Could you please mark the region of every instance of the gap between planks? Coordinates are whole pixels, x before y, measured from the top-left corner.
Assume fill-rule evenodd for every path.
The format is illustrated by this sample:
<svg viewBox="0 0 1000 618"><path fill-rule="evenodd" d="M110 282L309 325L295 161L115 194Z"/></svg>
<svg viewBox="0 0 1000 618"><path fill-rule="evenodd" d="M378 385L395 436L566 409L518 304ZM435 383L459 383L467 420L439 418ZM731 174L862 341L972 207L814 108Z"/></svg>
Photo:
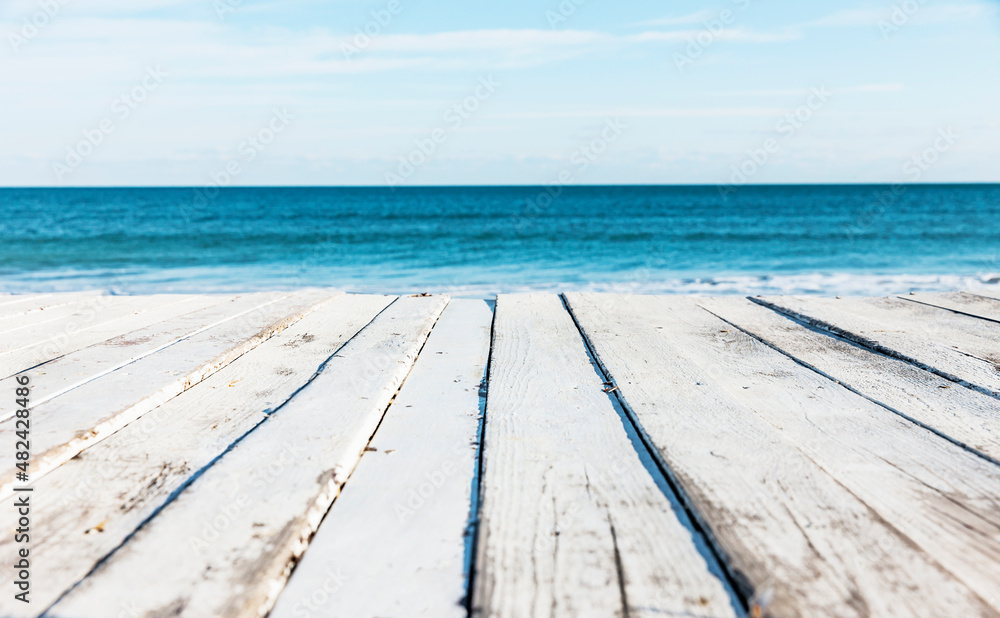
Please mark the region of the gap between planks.
<svg viewBox="0 0 1000 618"><path fill-rule="evenodd" d="M322 371L264 423L241 440L109 558L50 610L51 616L104 616L117 611L120 589L130 590L130 600L140 613L184 611L193 615L255 616L267 612L281 590L290 571L356 463L446 302L447 297L407 298L398 299L324 364ZM202 537L210 521L227 511L227 524L207 539ZM286 449L294 448L292 463L268 473L268 467Z"/></svg>
<svg viewBox="0 0 1000 618"><path fill-rule="evenodd" d="M740 332L735 338L727 325L685 298L567 294L568 301L597 354L669 467L677 476L733 567L750 581L768 613L778 616L910 615L920 611L993 615L1000 603L992 584L1000 566L994 496L1000 491L998 468L840 387Z"/></svg>
<svg viewBox="0 0 1000 618"><path fill-rule="evenodd" d="M1000 377L994 364L960 350L932 341L926 341L906 333L906 327L899 332L890 331L885 324L866 316L857 316L831 307L828 299L810 299L794 297L752 297L750 300L810 325L829 331L872 350L904 361L936 374L948 380L987 395L1000 398ZM956 319L971 320L975 319L952 313ZM948 310L938 309L948 315Z"/></svg>
<svg viewBox="0 0 1000 618"><path fill-rule="evenodd" d="M243 312L200 334L127 366L129 371L120 369L72 390L41 405L33 411L32 417L37 421L32 431L33 454L30 473L33 480L43 476L91 445L103 439L209 376L334 297L328 292L301 292L284 299L263 303L249 313ZM13 492L14 472L0 472L0 499ZM0 423L0 437L15 433L14 417ZM157 376L153 383L135 380L136 373Z"/></svg>
<svg viewBox="0 0 1000 618"><path fill-rule="evenodd" d="M727 323L807 368L908 420L995 464L1000 464L1000 401L971 389L950 387L952 383L939 376L907 362L872 350L827 331L803 324L789 316L743 298L707 298L699 301L700 306Z"/></svg>
<svg viewBox="0 0 1000 618"><path fill-rule="evenodd" d="M97 563L127 541L133 532L151 518L244 435L281 406L317 374L318 368L392 301L393 297L355 295L338 297L238 359L198 385L162 405L34 483L35 495L60 497L34 504L34 524L49 531L32 549L35 584L32 591L34 611L6 596L0 597L0 614L17 618L31 618L87 575ZM14 508L0 510L0 525L13 524ZM14 548L12 536L0 538L0 553Z"/></svg>
<svg viewBox="0 0 1000 618"><path fill-rule="evenodd" d="M671 613L700 616L737 615L743 613L711 559L697 547L700 541L668 489L660 484L659 470L643 461L644 449L607 389L560 297L550 294L500 295L497 300L484 433L480 515L472 614L476 616L522 617L560 615L650 616Z"/></svg>
<svg viewBox="0 0 1000 618"><path fill-rule="evenodd" d="M323 520L269 615L273 618L301 616L306 613L342 618L361 616L464 617L466 538L473 499L470 490L478 457L477 438L481 420L480 389L488 356L492 311L485 301L452 300L444 311L375 432L358 465Z"/></svg>

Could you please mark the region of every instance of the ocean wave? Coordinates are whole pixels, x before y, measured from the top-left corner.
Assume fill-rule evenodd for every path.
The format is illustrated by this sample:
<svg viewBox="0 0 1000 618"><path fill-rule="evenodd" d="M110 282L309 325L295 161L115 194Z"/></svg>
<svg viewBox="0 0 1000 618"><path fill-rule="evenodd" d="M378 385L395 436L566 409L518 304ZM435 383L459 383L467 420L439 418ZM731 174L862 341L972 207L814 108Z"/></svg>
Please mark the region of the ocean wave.
<svg viewBox="0 0 1000 618"><path fill-rule="evenodd" d="M351 293L400 294L445 293L458 297L487 298L503 293L576 291L643 294L732 295L752 296L763 295L881 296L923 292L979 291L1000 297L1000 273L976 274L897 274L855 273L739 274L704 276L679 276L661 271L640 269L586 276L559 270L544 272L516 269L499 269L485 273L478 267L440 268L415 268L392 272L346 268L334 271L321 268L299 270L275 265L246 264L217 267L197 267L162 269L49 269L27 272L0 268L0 293L38 293L92 290L125 295L160 293L237 293L322 287L338 289Z"/></svg>
<svg viewBox="0 0 1000 618"><path fill-rule="evenodd" d="M561 282L543 282L502 286L487 284L442 286L418 286L394 290L393 293L439 292L459 297L483 298L502 293L549 292L588 292L714 296L738 295L745 296L770 295L878 296L930 292L980 291L1000 297L1000 274L974 275L862 274L846 273L814 273L783 275L740 275L692 278L652 278L631 276L615 281ZM369 293L386 293L376 285L362 284L343 287L346 292Z"/></svg>

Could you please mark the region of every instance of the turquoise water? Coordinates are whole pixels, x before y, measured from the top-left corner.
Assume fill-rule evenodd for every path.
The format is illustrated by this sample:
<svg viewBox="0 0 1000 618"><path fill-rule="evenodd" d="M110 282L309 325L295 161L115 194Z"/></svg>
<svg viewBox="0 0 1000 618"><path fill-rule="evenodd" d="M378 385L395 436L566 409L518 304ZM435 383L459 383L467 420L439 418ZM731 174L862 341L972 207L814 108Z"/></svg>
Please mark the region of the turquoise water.
<svg viewBox="0 0 1000 618"><path fill-rule="evenodd" d="M234 291L330 285L348 290L389 292L446 291L474 294L535 289L588 289L643 292L766 293L885 293L956 288L993 282L1000 272L1000 185L913 185L905 186L749 186L727 194L714 187L642 187L246 188L0 189L0 290L17 292L100 288L128 294L155 291Z"/></svg>

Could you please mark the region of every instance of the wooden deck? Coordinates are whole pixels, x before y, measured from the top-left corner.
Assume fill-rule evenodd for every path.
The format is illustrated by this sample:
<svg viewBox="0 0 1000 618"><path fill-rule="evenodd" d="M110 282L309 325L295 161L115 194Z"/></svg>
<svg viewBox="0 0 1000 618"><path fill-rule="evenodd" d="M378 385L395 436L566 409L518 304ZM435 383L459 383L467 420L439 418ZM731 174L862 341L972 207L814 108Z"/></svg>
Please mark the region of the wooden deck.
<svg viewBox="0 0 1000 618"><path fill-rule="evenodd" d="M19 549L30 549L30 603L19 602L12 582L0 599L0 615L72 618L125 616L426 617L899 616L1000 616L1000 299L967 293L862 299L805 297L709 298L571 293L502 295L494 301L359 295L312 291L240 295L112 297L89 294L0 295L0 427L7 465L0 469L0 517L9 533L0 538L0 552L13 582ZM30 483L17 479L14 454L19 420L16 377L30 377ZM30 501L30 543L17 543L18 501Z"/></svg>

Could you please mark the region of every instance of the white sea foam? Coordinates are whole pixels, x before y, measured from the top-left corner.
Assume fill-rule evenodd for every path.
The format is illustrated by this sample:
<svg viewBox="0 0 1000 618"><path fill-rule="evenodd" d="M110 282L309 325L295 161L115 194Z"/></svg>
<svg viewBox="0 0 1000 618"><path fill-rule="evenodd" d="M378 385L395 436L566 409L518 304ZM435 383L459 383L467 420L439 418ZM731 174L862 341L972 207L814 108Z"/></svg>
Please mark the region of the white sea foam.
<svg viewBox="0 0 1000 618"><path fill-rule="evenodd" d="M95 290L121 294L182 293L234 293L312 287L337 288L347 292L387 294L448 293L458 297L488 298L500 293L581 291L648 294L734 295L778 295L879 296L919 292L980 291L1000 297L1000 273L966 275L826 273L814 273L758 276L739 274L704 277L677 277L654 271L637 271L573 281L547 280L537 276L535 281L525 282L511 273L504 273L495 281L471 284L460 282L468 276L447 276L433 271L378 277L332 275L328 273L307 273L293 277L278 273L254 272L256 276L234 273L230 268L175 269L140 273L78 272L62 271L42 276L36 273L0 281L0 292L35 293ZM491 279L490 274L479 274L482 279Z"/></svg>
<svg viewBox="0 0 1000 618"><path fill-rule="evenodd" d="M814 295L837 296L878 296L924 292L984 291L1000 297L1000 274L978 275L928 275L894 274L885 275L840 273L761 276L738 275L697 278L626 277L617 281L567 282L545 282L508 286L486 285L460 285L437 288L430 286L393 290L397 293L436 292L462 297L488 297L498 293L587 291L596 292L652 294L729 295ZM344 287L347 292L386 293L385 289L367 285Z"/></svg>

